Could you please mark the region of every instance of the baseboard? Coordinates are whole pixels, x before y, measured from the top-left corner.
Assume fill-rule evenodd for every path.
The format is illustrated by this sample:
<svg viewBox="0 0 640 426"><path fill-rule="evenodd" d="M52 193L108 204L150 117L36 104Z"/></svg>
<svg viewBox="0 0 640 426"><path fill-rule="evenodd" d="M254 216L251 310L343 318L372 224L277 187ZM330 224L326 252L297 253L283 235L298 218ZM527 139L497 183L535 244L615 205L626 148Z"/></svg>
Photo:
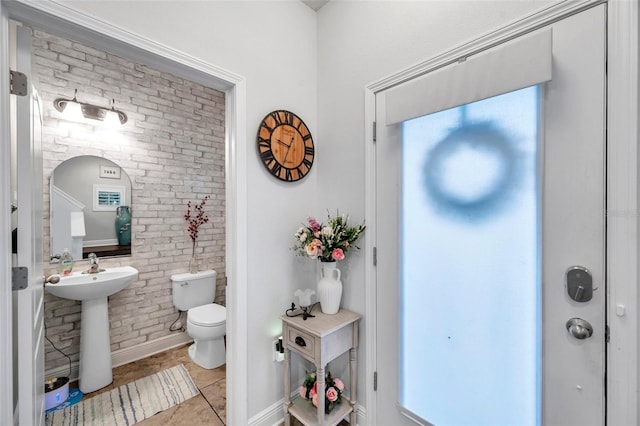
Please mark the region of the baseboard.
<svg viewBox="0 0 640 426"><path fill-rule="evenodd" d="M119 366L148 357L152 355L172 349L191 342L193 341L189 335L185 332L179 332L155 340L112 352L112 366L115 367Z"/></svg>
<svg viewBox="0 0 640 426"><path fill-rule="evenodd" d="M162 352L175 348L193 341L186 332L177 333L138 345L112 352L112 367L120 366ZM79 362L72 363L70 372L67 364L45 371L45 378L62 377L69 377L71 382L78 380L79 374Z"/></svg>
<svg viewBox="0 0 640 426"><path fill-rule="evenodd" d="M278 426L282 424L284 420L283 410L284 398L282 398L273 404L260 412L248 420L248 426Z"/></svg>
<svg viewBox="0 0 640 426"><path fill-rule="evenodd" d="M283 406L284 404L284 398L282 398L261 412L249 419L248 424L250 426L279 426L283 424L284 420ZM366 424L366 411L362 405L356 403L357 424ZM292 397L298 392L292 393Z"/></svg>

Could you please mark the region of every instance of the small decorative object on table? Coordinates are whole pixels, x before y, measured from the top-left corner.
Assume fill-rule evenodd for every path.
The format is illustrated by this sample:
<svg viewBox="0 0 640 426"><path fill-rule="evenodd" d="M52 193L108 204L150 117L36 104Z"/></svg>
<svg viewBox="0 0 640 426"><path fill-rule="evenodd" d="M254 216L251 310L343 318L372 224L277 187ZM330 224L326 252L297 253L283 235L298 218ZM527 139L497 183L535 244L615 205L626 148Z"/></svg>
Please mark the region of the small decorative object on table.
<svg viewBox="0 0 640 426"><path fill-rule="evenodd" d="M334 217L328 216L327 224L319 224L314 217L307 217L307 225L301 226L294 235L297 241L294 249L301 255L307 256L313 259L318 259L322 263L321 278L318 283L317 293L320 303L322 312L326 314L335 314L339 309L342 292L341 272L336 266L336 262L344 260L347 252L351 247L360 248L353 245L365 229L364 224L353 227L348 227L348 217L343 217L338 214Z"/></svg>
<svg viewBox="0 0 640 426"><path fill-rule="evenodd" d="M303 319L305 320L310 317L315 317L311 313L311 309L313 308L313 304L311 302L311 297L316 293L313 289L309 289L301 290L299 289L294 292L294 296L298 299L298 303L302 311Z"/></svg>
<svg viewBox="0 0 640 426"><path fill-rule="evenodd" d="M183 218L188 222L187 231L192 242L192 253L189 265L189 273L198 273L197 244L197 240L200 226L208 222L209 218L204 209L207 200L210 199L210 195L206 195L199 204L193 204L189 200L187 204L187 211Z"/></svg>
<svg viewBox="0 0 640 426"><path fill-rule="evenodd" d="M330 372L327 372L325 386L325 413L329 414L334 407L336 405L340 403L345 384L338 378L333 378ZM317 408L318 402L316 376L316 372L307 373L307 374L303 383L299 390L300 395L305 399L311 400L313 405Z"/></svg>

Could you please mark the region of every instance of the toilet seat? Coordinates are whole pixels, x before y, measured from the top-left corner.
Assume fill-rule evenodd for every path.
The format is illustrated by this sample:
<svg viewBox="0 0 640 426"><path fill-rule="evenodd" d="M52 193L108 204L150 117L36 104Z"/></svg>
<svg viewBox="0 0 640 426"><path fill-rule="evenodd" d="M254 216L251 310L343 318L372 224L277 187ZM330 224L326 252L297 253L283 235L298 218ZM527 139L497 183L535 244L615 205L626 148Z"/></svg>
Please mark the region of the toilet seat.
<svg viewBox="0 0 640 426"><path fill-rule="evenodd" d="M221 305L211 303L208 304L192 308L188 310L187 321L195 325L205 327L213 327L225 324L226 320L226 308Z"/></svg>

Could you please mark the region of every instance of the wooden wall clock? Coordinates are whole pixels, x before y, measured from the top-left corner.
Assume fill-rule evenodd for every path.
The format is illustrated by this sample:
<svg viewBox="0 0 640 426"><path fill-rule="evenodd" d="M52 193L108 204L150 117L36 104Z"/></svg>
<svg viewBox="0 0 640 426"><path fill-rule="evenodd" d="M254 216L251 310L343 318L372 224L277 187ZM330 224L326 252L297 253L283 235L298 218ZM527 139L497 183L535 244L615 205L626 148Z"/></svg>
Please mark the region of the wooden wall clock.
<svg viewBox="0 0 640 426"><path fill-rule="evenodd" d="M314 159L314 146L312 136L308 128L301 118L291 112L283 110L277 110L268 114L261 122L258 132L257 139L258 149L261 161L272 175L281 180L288 182L298 181L308 174L311 169Z"/></svg>

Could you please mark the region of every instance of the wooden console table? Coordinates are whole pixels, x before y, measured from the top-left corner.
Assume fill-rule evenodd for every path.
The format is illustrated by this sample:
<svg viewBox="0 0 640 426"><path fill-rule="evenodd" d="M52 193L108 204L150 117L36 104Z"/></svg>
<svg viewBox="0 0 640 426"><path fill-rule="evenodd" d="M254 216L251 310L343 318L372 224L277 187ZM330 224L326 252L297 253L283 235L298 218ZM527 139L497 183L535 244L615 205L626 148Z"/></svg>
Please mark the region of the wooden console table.
<svg viewBox="0 0 640 426"><path fill-rule="evenodd" d="M284 400L285 426L290 426L292 415L305 425L336 425L349 414L350 416L350 425L356 425L356 349L358 345L358 327L361 315L342 309L333 315L323 314L319 308L312 313L316 316L303 320L302 316L292 317L282 316L283 326L284 368ZM325 415L325 368L327 364L349 350L349 362L350 376L348 393L349 397L348 402L343 394L341 403L335 407L330 413ZM291 401L290 362L291 350L314 364L316 368L318 403L317 410L309 401L302 398L297 398Z"/></svg>

